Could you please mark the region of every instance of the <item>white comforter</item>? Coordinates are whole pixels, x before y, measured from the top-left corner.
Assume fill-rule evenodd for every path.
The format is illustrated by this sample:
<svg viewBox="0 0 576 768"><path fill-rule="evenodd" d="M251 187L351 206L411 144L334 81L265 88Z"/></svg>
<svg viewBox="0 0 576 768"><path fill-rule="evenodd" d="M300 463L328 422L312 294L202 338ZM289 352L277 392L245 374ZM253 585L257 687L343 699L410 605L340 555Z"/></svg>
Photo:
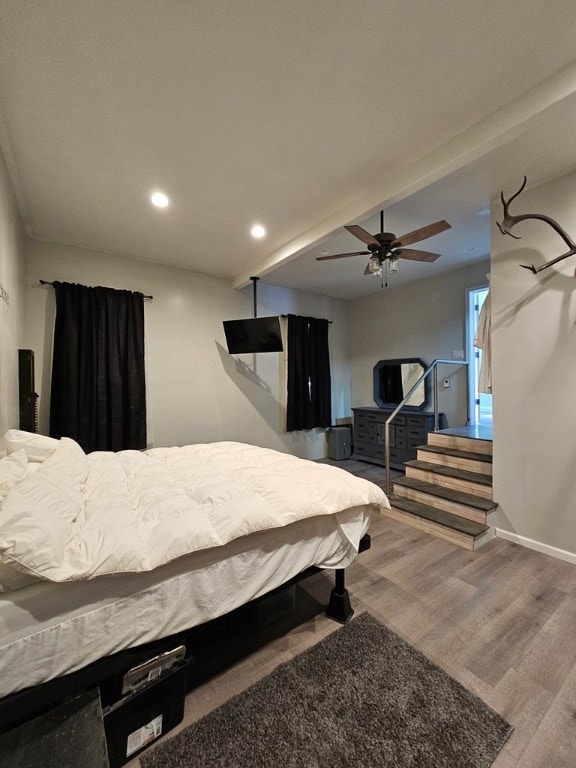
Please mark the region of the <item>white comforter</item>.
<svg viewBox="0 0 576 768"><path fill-rule="evenodd" d="M388 500L377 486L334 467L299 459L287 454L240 443L228 442L153 449L147 451L97 452L86 455L74 441L63 438L54 453L10 490L0 506L0 562L32 576L57 582L97 577L106 574L148 571L191 552L224 545L233 539L266 529L284 526L301 519L319 515L329 515L358 506L388 507Z"/></svg>

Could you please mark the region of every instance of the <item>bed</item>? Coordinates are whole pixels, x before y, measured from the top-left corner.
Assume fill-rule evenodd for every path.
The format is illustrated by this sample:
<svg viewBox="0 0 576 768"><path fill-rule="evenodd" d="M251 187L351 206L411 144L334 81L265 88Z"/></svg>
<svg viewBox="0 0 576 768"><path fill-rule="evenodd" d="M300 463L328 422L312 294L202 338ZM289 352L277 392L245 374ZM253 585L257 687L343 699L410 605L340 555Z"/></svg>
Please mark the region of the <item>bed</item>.
<svg viewBox="0 0 576 768"><path fill-rule="evenodd" d="M10 429L3 439L7 454L0 462L0 715L9 712L13 701L34 700L36 692L51 688L59 692L59 681L73 679L109 659L117 659L128 649L141 648L214 620L284 585L312 567L336 570L337 578L331 601L345 597L344 569L354 560L368 531L372 515L389 504L379 487L334 467L243 443L226 442L134 451L84 453L77 443L67 438L57 440Z"/></svg>

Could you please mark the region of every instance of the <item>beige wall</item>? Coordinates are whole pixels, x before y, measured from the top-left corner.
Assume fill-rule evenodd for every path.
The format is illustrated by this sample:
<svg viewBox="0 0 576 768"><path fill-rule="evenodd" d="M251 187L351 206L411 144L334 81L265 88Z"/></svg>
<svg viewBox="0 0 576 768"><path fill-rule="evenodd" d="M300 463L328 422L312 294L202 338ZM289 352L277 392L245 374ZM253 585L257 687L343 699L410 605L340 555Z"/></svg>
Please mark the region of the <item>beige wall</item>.
<svg viewBox="0 0 576 768"><path fill-rule="evenodd" d="M566 259L536 275L521 268L521 264L541 265L566 251L566 246L544 222L528 221L518 224L513 231L521 240L503 236L492 221L492 316L494 435L494 494L500 505L497 522L502 531L521 542L561 556L572 552L572 562L576 561L576 256ZM524 192L511 204L512 213L534 212L547 214L561 224L572 237L576 238L576 172ZM501 201L494 200L493 219L500 220L502 213Z"/></svg>
<svg viewBox="0 0 576 768"><path fill-rule="evenodd" d="M31 241L29 251L28 283L29 301L29 344L35 351L40 393L40 421L42 432L48 429L50 369L55 304L53 288L39 286L39 279L56 280L137 290L154 296L153 301L145 303L145 324L149 442L156 446L220 440L238 440L287 451L307 458L317 458L325 455L325 433L317 430L287 434L283 430L283 409L285 394L283 356L279 353L230 356L226 349L222 320L252 316L252 288L239 292L222 279L202 274L79 248ZM294 313L331 318L330 337L333 378L333 414L335 419L348 415L350 404L350 380L347 362L348 319L346 302L260 284L258 288L258 316Z"/></svg>
<svg viewBox="0 0 576 768"><path fill-rule="evenodd" d="M25 251L25 237L2 154L0 152L0 285L2 289L0 299L0 437L7 429L19 426L18 404L18 349L24 347L25 341L26 311L26 296L24 279L26 258Z"/></svg>
<svg viewBox="0 0 576 768"><path fill-rule="evenodd" d="M384 289L368 297L352 302L350 310L350 362L352 377L352 406L375 406L373 395L373 367L378 360L412 357L421 358L428 365L436 359L452 359L452 352L465 349L466 289L486 284L486 274L489 270L489 261L482 261L471 266L395 288ZM450 426L463 425L466 420L466 367L449 365L439 368L439 379L450 378L450 389L439 389L439 411L446 414Z"/></svg>

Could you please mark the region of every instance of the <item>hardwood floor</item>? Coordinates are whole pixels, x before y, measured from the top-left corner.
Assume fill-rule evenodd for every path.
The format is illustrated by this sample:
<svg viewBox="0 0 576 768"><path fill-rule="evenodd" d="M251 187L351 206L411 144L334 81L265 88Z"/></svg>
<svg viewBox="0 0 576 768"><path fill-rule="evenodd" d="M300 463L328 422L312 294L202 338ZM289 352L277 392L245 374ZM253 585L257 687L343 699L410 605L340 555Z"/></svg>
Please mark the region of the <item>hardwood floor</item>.
<svg viewBox="0 0 576 768"><path fill-rule="evenodd" d="M370 612L489 704L514 726L514 733L493 764L494 768L574 768L576 764L576 566L496 538L474 553L465 550L382 516L372 526L372 546L347 569L347 584L355 613ZM305 650L339 627L320 613L187 695L185 721L166 739L273 670L280 663ZM334 581L328 573L320 573L302 584L315 599L325 602ZM336 462L340 467L383 482L384 469L359 462ZM127 764L133 768L140 764L136 759Z"/></svg>
<svg viewBox="0 0 576 768"><path fill-rule="evenodd" d="M385 490L385 467L358 460L351 459L338 461L329 459L324 459L319 462L329 464L346 470L357 476L362 477L374 483ZM404 477L404 472L391 469L390 473L391 483L396 478Z"/></svg>

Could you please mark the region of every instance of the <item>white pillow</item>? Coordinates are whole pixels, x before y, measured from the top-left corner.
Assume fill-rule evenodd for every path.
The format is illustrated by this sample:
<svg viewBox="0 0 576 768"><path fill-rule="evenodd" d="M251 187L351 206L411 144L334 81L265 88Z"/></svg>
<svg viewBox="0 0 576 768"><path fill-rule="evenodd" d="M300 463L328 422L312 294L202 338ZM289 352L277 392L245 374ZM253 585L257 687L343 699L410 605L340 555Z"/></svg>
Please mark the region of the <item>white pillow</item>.
<svg viewBox="0 0 576 768"><path fill-rule="evenodd" d="M62 442L54 455L41 464L39 470L28 474L16 487L12 488L0 505L0 562L27 575L32 581L40 579L50 568L52 562L63 563L69 546L74 546L76 523L82 518L84 507L82 475L82 459L87 460L79 446ZM60 461L56 454L73 454L71 460L67 461L64 455ZM72 556L82 556L81 548L77 546Z"/></svg>
<svg viewBox="0 0 576 768"><path fill-rule="evenodd" d="M58 442L57 447L45 461L41 465L40 471L45 475L49 473L59 476L78 483L84 483L87 477L88 465L87 458L85 453L79 444L70 438L63 437Z"/></svg>
<svg viewBox="0 0 576 768"><path fill-rule="evenodd" d="M1 459L0 460L0 501L5 497L9 490L20 482L27 475L28 461L25 450L21 449Z"/></svg>
<svg viewBox="0 0 576 768"><path fill-rule="evenodd" d="M25 451L21 449L0 460L0 501L5 497L9 490L23 480L27 473L28 461ZM35 575L23 573L0 561L0 593L4 593L14 591L39 581Z"/></svg>
<svg viewBox="0 0 576 768"><path fill-rule="evenodd" d="M26 432L21 430L11 429L6 432L4 436L4 444L8 454L24 449L29 461L36 461L41 462L51 455L58 445L60 441L57 439L35 433Z"/></svg>

